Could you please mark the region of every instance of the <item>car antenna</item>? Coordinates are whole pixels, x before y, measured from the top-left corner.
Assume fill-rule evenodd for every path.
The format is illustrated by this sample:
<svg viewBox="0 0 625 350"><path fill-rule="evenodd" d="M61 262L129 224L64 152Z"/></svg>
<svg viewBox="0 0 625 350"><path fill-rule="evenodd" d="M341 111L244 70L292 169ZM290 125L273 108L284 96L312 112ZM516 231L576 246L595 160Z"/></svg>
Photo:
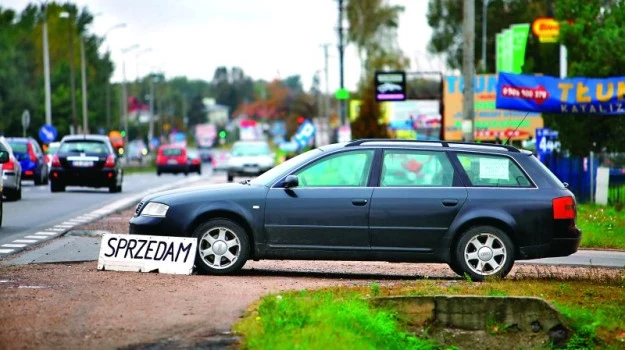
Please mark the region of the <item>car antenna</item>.
<svg viewBox="0 0 625 350"><path fill-rule="evenodd" d="M529 114L529 110L514 130L509 136L507 140L503 143L503 145L507 145L510 140L510 139L512 136L518 129L524 121L528 115Z"/></svg>

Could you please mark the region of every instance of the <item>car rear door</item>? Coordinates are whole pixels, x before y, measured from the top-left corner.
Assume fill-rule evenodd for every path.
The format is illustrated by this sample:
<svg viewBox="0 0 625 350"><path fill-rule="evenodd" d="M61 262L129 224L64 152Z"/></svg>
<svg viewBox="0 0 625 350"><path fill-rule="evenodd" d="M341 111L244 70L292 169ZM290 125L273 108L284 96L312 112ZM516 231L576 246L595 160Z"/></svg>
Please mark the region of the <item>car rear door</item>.
<svg viewBox="0 0 625 350"><path fill-rule="evenodd" d="M371 245L374 250L414 251L424 253L430 253L437 247L467 198L467 190L461 184L460 178L445 151L386 149L383 156L379 187L375 188L372 196L370 214Z"/></svg>
<svg viewBox="0 0 625 350"><path fill-rule="evenodd" d="M311 164L295 172L299 180L299 186L291 189L276 187L270 189L266 198L265 219L265 229L267 236L267 242L270 248L321 249L350 250L370 250L368 227L370 199L374 188L368 187L375 151L366 149L336 153L315 161Z"/></svg>

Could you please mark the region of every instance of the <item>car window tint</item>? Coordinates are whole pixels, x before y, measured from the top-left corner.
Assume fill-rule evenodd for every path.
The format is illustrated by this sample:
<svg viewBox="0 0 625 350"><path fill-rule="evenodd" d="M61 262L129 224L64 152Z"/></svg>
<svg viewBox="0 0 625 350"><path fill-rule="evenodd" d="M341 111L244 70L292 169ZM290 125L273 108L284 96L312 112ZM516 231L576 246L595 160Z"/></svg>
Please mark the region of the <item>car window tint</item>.
<svg viewBox="0 0 625 350"><path fill-rule="evenodd" d="M60 147L58 153L79 153L102 154L109 154L108 149L105 143L97 141L65 141Z"/></svg>
<svg viewBox="0 0 625 350"><path fill-rule="evenodd" d="M326 157L301 170L297 173L300 187L362 187L367 185L374 153L374 150L363 150L361 151L347 152L341 153Z"/></svg>
<svg viewBox="0 0 625 350"><path fill-rule="evenodd" d="M385 187L404 187L408 186L423 187L453 187L454 170L448 158L444 152L420 151L392 150L387 150L384 155L380 186Z"/></svg>
<svg viewBox="0 0 625 350"><path fill-rule="evenodd" d="M472 186L495 187L533 187L531 182L514 161L507 157L503 156L476 154L458 154L458 158L470 181Z"/></svg>

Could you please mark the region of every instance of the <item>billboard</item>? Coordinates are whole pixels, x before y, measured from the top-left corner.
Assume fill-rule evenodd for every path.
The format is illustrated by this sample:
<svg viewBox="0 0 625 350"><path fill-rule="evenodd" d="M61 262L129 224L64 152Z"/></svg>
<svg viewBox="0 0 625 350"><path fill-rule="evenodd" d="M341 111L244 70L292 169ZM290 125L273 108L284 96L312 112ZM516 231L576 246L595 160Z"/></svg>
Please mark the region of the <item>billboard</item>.
<svg viewBox="0 0 625 350"><path fill-rule="evenodd" d="M496 75L476 75L474 81L475 140L492 140L496 137L507 138L507 135L512 134L511 140L525 140L530 136L535 138L535 130L543 127L543 119L540 113L515 111L496 109L495 104L498 79ZM444 112L444 140L457 141L462 140L462 126L463 114L462 110L463 88L463 79L459 76L446 76L444 80L444 92L443 96Z"/></svg>

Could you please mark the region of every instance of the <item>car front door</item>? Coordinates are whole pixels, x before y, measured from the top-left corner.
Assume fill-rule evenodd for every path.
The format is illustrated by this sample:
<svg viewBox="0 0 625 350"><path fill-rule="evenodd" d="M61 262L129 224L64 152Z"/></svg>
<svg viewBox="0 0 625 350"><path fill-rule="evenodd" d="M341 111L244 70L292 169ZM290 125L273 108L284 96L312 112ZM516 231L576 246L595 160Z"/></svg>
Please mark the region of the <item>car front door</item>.
<svg viewBox="0 0 625 350"><path fill-rule="evenodd" d="M438 151L389 149L384 151L379 187L376 187L372 196L370 214L371 245L373 250L414 251L424 253L430 253L436 248L467 198L467 191L460 183L459 177L445 151Z"/></svg>
<svg viewBox="0 0 625 350"><path fill-rule="evenodd" d="M368 226L370 200L373 190L368 184L371 172L375 151L366 149L336 153L319 159L295 172L299 182L298 187L287 189L274 186L267 195L265 213L265 229L267 236L267 242L270 248L320 249L370 249Z"/></svg>

